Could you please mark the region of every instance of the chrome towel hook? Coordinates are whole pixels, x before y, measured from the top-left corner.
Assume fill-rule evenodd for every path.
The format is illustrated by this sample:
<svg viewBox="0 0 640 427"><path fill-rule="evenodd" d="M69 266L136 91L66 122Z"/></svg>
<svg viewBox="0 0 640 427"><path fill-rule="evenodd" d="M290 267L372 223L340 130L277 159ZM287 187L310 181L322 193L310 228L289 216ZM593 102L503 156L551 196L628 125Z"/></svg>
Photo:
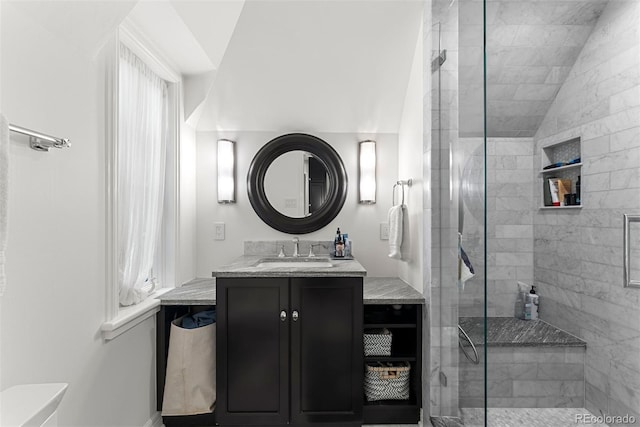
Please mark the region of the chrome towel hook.
<svg viewBox="0 0 640 427"><path fill-rule="evenodd" d="M400 186L402 192L401 205L404 205L405 199L405 193L404 188L405 186L410 187L411 187L412 183L412 179L407 179L409 180L398 180L393 186L392 193L393 191L392 198L392 206L396 206L395 199L396 187Z"/></svg>

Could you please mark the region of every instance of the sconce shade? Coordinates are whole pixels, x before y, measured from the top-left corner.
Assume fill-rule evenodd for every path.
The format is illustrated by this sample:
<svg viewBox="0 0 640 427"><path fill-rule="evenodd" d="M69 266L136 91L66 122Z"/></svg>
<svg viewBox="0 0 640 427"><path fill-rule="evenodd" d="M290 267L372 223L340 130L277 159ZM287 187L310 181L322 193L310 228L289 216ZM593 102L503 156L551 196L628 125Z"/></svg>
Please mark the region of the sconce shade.
<svg viewBox="0 0 640 427"><path fill-rule="evenodd" d="M228 140L222 139L217 141L217 182L218 186L217 191L218 203L235 203L235 142Z"/></svg>
<svg viewBox="0 0 640 427"><path fill-rule="evenodd" d="M371 204L376 203L376 142L371 140L368 140L360 142L359 155L359 202L365 204Z"/></svg>

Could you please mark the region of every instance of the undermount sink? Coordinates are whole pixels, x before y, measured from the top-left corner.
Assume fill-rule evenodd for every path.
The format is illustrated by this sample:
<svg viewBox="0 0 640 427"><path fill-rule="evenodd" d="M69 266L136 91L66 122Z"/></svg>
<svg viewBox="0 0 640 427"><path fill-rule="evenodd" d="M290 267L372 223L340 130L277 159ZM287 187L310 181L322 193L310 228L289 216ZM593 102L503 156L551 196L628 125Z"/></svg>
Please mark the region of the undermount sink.
<svg viewBox="0 0 640 427"><path fill-rule="evenodd" d="M319 257L285 257L283 258L265 258L261 259L256 263L255 267L260 268L301 268L305 269L310 268L329 268L333 266L329 258Z"/></svg>

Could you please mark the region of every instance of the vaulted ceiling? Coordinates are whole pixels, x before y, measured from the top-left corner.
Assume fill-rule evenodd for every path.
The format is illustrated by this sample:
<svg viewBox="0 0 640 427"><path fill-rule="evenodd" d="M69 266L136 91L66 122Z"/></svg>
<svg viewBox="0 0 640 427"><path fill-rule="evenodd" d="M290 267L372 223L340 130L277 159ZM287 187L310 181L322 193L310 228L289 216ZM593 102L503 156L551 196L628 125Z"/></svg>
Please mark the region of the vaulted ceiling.
<svg viewBox="0 0 640 427"><path fill-rule="evenodd" d="M592 31L608 0L571 0L567 1L547 0L508 0L494 1L488 0L487 5L487 135L495 137L525 137L534 135ZM482 2L462 0L460 4L460 75L460 131L463 136L482 136L483 74L482 45L483 41Z"/></svg>
<svg viewBox="0 0 640 427"><path fill-rule="evenodd" d="M185 78L188 91L199 94L188 99L188 113L199 130L257 130L282 131L299 129L330 132L397 132L424 4L421 0L275 0L33 1L2 1L11 4L57 35L66 39L83 51L93 54L122 22L129 22L154 42ZM487 127L489 136L533 136L587 39L608 0L487 0ZM483 127L482 1L459 0L459 62L460 128L462 136L481 136Z"/></svg>
<svg viewBox="0 0 640 427"><path fill-rule="evenodd" d="M334 132L397 132L399 125L410 71L422 17L422 2L365 0L355 1L290 1L271 0L267 1L246 1L198 125L199 130L228 129L281 131L300 130Z"/></svg>
<svg viewBox="0 0 640 427"><path fill-rule="evenodd" d="M160 50L175 69L185 75L189 86L188 113L199 130L223 129L276 131L299 130L334 132L398 132L406 89L422 17L423 0L216 0L92 1L74 0L70 1L16 1L10 2L56 34L63 37L83 51L94 53L120 23L127 22Z"/></svg>

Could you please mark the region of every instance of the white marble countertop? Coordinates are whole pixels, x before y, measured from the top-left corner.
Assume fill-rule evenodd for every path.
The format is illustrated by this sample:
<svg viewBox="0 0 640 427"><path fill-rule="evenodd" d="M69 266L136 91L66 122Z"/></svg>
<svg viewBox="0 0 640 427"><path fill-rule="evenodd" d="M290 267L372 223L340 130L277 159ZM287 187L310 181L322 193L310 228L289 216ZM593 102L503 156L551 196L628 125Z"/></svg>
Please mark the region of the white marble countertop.
<svg viewBox="0 0 640 427"><path fill-rule="evenodd" d="M363 298L363 304L418 304L425 305L425 300L423 295L405 282L396 277L364 277ZM216 305L216 278L196 278L184 284L180 287L172 290L164 294L159 297L162 305Z"/></svg>
<svg viewBox="0 0 640 427"><path fill-rule="evenodd" d="M229 264L220 267L212 272L212 277L324 277L362 277L366 276L366 270L357 260L353 259L349 260L345 259L330 259L332 267L301 268L304 262L300 262L301 267L257 267L261 259L274 259L274 257L270 257L255 255L245 255L236 259ZM296 260L307 260L312 261L316 259L312 258L296 258Z"/></svg>

